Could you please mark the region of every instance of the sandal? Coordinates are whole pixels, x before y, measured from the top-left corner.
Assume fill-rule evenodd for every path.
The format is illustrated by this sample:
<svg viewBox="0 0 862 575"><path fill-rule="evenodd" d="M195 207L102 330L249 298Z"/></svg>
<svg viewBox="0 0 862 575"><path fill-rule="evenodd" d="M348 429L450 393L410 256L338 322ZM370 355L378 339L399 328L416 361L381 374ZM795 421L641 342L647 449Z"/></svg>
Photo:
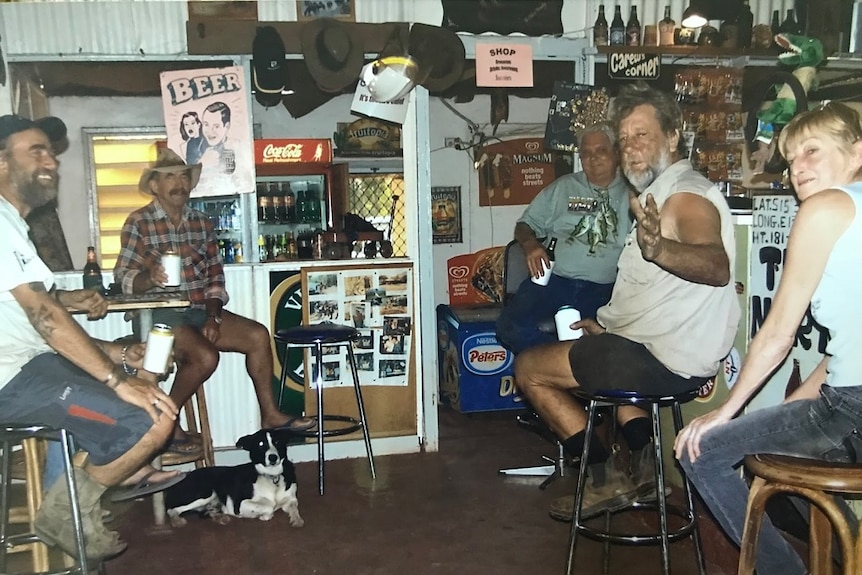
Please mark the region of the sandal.
<svg viewBox="0 0 862 575"><path fill-rule="evenodd" d="M179 457L202 456L203 452L203 447L200 438L192 435L186 435L181 438L172 438L165 447L163 453Z"/></svg>
<svg viewBox="0 0 862 575"><path fill-rule="evenodd" d="M291 416L285 424L271 429L278 430L284 430L297 432L309 430L317 424L317 417Z"/></svg>
<svg viewBox="0 0 862 575"><path fill-rule="evenodd" d="M151 477L162 470L153 469L142 477L138 482L133 485L127 486L121 486L116 489L111 497L111 502L120 502L135 499L162 491L178 483L184 479L186 475L184 472L180 472L176 475L161 481L150 481Z"/></svg>

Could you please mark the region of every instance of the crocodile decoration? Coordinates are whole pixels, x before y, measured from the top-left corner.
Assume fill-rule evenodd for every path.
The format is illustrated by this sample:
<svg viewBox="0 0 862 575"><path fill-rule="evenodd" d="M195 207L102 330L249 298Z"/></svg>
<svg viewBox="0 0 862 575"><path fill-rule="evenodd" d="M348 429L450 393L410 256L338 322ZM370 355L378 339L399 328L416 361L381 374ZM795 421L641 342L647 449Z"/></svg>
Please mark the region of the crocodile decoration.
<svg viewBox="0 0 862 575"><path fill-rule="evenodd" d="M815 84L817 67L823 60L824 56L822 43L818 39L804 36L782 33L775 36L775 43L785 50L778 58L781 65L792 68L792 75L799 84L794 88L790 82L784 84L779 90L776 98L769 107L757 112L758 125L755 138L759 147L751 156L756 174L764 172L776 153L777 135L782 127L787 124L797 111L799 96L796 92L801 88L803 97Z"/></svg>

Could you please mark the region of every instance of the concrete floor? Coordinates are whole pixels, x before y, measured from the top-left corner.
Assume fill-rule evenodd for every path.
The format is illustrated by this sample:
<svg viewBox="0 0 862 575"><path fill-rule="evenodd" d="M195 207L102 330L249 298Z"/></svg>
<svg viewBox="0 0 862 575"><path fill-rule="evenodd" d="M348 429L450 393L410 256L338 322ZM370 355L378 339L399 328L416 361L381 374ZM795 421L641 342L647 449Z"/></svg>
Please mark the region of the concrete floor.
<svg viewBox="0 0 862 575"><path fill-rule="evenodd" d="M127 551L105 564L107 575L152 573L226 575L302 574L339 575L464 575L490 572L498 575L563 574L565 566L569 525L551 520L546 511L552 498L572 492L572 479L556 480L545 492L538 489L539 480L508 479L498 475L497 469L537 464L541 454L553 454L553 445L516 425L513 411L467 415L440 408L441 445L438 453L377 457L378 479L372 483L365 459L328 462L324 497L316 493L316 462L298 464L300 510L306 525L298 529L290 527L286 514L280 513L269 522L235 519L225 526L191 516L187 525L165 534L152 533L152 509L149 499L114 506L115 527L129 543ZM739 554L703 512L701 524L709 575L734 575ZM611 548L609 574L660 574L660 550L655 547L616 547ZM602 544L580 538L575 569L579 575L602 573ZM696 574L693 545L685 540L671 545L673 574ZM620 525L650 524L645 513L616 515Z"/></svg>

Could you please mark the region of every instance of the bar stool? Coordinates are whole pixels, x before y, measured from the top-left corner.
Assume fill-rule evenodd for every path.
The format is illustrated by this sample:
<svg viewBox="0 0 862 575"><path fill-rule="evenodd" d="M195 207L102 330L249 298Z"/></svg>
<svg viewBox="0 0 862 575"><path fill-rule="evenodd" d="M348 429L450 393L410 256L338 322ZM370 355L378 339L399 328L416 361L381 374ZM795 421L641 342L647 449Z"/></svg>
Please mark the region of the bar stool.
<svg viewBox="0 0 862 575"><path fill-rule="evenodd" d="M77 488L73 470L73 462L74 450L71 444L71 435L64 429L56 429L41 425L31 425L12 423L0 424L0 473L2 477L0 484L0 572L6 573L7 551L9 547L38 542L38 538L32 531L32 521L30 525L31 529L28 533L9 535L10 514L9 501L9 490L11 474L12 445L34 439L40 439L60 442L63 448L66 480L70 496L70 502L77 547L77 565L58 573L88 575L89 563L86 554L82 519L77 497Z"/></svg>
<svg viewBox="0 0 862 575"><path fill-rule="evenodd" d="M566 572L569 575L573 572L577 535L582 534L604 542L604 573L608 574L609 544L638 545L660 545L662 553L662 572L666 575L670 573L669 544L687 537L691 538L695 548L698 571L701 575L706 575L706 570L690 483L683 473L683 488L685 496L685 507L670 505L666 502L665 480L660 413L660 407L671 407L675 430L677 434L683 427L681 405L696 398L698 389L687 392L671 395L648 395L619 390L602 390L593 394L580 390L574 390L574 395L588 402L588 416L583 450L580 463L572 524L569 541L569 551ZM594 433L596 410L602 407L615 407L633 405L649 409L654 434L655 474L657 503L637 503L616 513L645 509L656 511L659 522L659 531L643 534L611 530L611 513L606 511L603 528L586 525L582 517L583 494L586 482L589 447ZM672 530L668 526L668 514L681 518L685 523L681 526Z"/></svg>
<svg viewBox="0 0 862 575"><path fill-rule="evenodd" d="M832 535L833 529L840 543L844 575L855 575L862 564L862 536L854 531L834 499L835 494L862 495L862 464L842 464L794 457L765 454L745 456L744 464L754 475L748 500L745 524L740 549L739 575L753 575L759 533L767 501L773 494L785 492L804 497L810 501L809 548L809 568L813 575L826 575L832 573Z"/></svg>
<svg viewBox="0 0 862 575"><path fill-rule="evenodd" d="M313 376L316 388L317 407L316 430L294 431L297 436L317 437L319 478L319 494L324 495L324 438L352 433L361 428L372 478L376 480L376 475L371 444L353 347L353 343L359 336L359 332L352 327L329 323L322 323L313 325L302 325L276 331L274 336L276 343L285 346L284 358L282 365L278 402L280 406L288 372L288 354L291 348L309 348L313 350L316 365ZM323 346L341 346L346 347L351 370L359 414L359 420L353 417L342 415L325 414L323 398ZM341 422L341 426L326 429L326 421Z"/></svg>

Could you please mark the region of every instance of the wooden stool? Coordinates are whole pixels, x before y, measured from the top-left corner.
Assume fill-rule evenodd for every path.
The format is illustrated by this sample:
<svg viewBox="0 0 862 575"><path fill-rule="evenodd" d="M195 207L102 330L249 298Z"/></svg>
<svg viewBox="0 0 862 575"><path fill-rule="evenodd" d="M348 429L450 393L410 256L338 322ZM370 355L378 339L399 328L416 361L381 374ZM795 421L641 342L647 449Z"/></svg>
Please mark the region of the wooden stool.
<svg viewBox="0 0 862 575"><path fill-rule="evenodd" d="M0 424L0 474L3 478L0 482L0 572L6 573L7 551L18 546L40 546L44 551L31 548L34 572L49 572L47 550L34 533L33 526L36 514L42 502L42 469L44 465L44 440L59 441L63 447L66 479L71 499L72 519L76 534L78 553L77 566L63 572L87 575L90 567L85 551L85 543L82 520L77 500L77 491L73 468L73 449L70 436L66 430L39 425L13 424ZM9 489L11 477L12 444L24 443L27 478L27 509L9 507ZM10 523L26 523L30 527L25 534L9 535Z"/></svg>
<svg viewBox="0 0 862 575"><path fill-rule="evenodd" d="M10 471L10 478L25 481L25 491L26 505L11 507L9 511L9 524L24 524L33 533L35 516L42 503L43 495L43 484L42 479L46 456L45 440L29 438L22 441L22 449L13 453L12 461L13 467ZM40 541L12 546L8 551L14 553L27 551L31 552L31 559L34 572L43 572L49 570L48 547ZM17 470L18 456L22 467Z"/></svg>
<svg viewBox="0 0 862 575"><path fill-rule="evenodd" d="M198 455L193 454L185 455L174 453L165 453L161 455L161 464L165 466L185 464L194 462L196 468L214 466L214 451L204 388L202 384L181 408L186 421L187 430L190 440L198 439L202 445L202 452ZM197 405L197 413L194 406Z"/></svg>
<svg viewBox="0 0 862 575"><path fill-rule="evenodd" d="M285 346L285 353L281 375L278 405L281 405L282 396L286 381L288 366L287 356L291 348L309 348L313 350L315 362L314 378L317 402L316 430L295 431L294 434L317 438L319 477L319 494L324 495L324 437L349 434L361 428L372 478L376 478L372 450L355 357L353 350L353 343L359 336L359 332L352 327L328 323L311 325L302 325L277 331L274 336L276 342ZM346 346L359 413L359 421L350 416L325 414L323 403L323 346ZM326 421L340 423L340 427L325 429Z"/></svg>
<svg viewBox="0 0 862 575"><path fill-rule="evenodd" d="M675 429L678 434L683 426L681 405L696 398L698 390L667 396L647 395L619 390L603 390L592 394L576 388L572 393L589 404L583 451L580 462L571 531L569 541L569 550L566 571L568 575L573 574L577 537L579 533L604 542L604 573L608 572L608 560L609 544L640 545L660 545L662 553L662 573L668 575L670 570L669 543L691 537L695 549L698 573L702 575L706 574L705 562L701 545L691 487L687 478L683 474L683 488L685 496L685 507L678 507L667 503L666 499L662 436L660 420L660 407L671 407ZM642 509L656 510L659 522L659 531L646 534L616 531L611 528L611 513L605 511L603 528L587 525L582 517L583 498L587 475L589 448L594 432L597 410L605 406L620 407L618 406L633 405L649 410L654 436L653 446L655 458L656 504L637 503L616 513ZM685 523L681 526L672 530L668 524L668 515L679 516Z"/></svg>
<svg viewBox="0 0 862 575"><path fill-rule="evenodd" d="M758 538L767 500L775 493L789 493L804 497L810 501L809 550L809 569L813 575L826 575L832 572L832 537L833 529L840 543L844 575L856 575L862 564L862 537L854 533L841 510L839 504L834 501L834 494L862 494L862 464L840 464L802 458L764 454L746 456L744 463L754 476L749 495L738 571L738 575L752 575L754 570Z"/></svg>

